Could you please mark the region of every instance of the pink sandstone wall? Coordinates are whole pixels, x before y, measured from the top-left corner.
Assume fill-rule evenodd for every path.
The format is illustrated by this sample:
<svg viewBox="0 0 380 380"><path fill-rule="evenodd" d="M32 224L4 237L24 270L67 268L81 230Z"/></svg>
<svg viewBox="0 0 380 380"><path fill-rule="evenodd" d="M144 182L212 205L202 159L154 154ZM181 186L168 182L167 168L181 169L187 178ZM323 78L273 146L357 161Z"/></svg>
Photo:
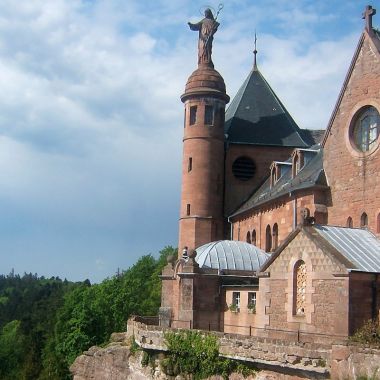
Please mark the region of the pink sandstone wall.
<svg viewBox="0 0 380 380"><path fill-rule="evenodd" d="M332 196L329 211L329 224L345 226L348 217L352 217L354 227L360 227L360 218L363 212L368 213L369 227L373 232L378 233L377 218L380 212L380 177L378 173L380 165L380 152L379 145L373 152L361 153L351 146L349 131L350 124L355 115L363 106L372 105L380 112L380 70L378 50L365 32L365 37L362 48L359 54L353 71L326 142L324 152L324 165Z"/></svg>
<svg viewBox="0 0 380 380"><path fill-rule="evenodd" d="M269 267L266 272L270 273L270 278L260 278L260 290L265 307L265 315L263 319L264 324L269 328L305 331L316 334L348 335L349 329L349 300L348 277L346 269L330 255L326 254L317 246L301 231L289 244ZM304 316L295 315L293 302L295 280L294 275L294 267L298 260L303 260L306 265L306 299Z"/></svg>

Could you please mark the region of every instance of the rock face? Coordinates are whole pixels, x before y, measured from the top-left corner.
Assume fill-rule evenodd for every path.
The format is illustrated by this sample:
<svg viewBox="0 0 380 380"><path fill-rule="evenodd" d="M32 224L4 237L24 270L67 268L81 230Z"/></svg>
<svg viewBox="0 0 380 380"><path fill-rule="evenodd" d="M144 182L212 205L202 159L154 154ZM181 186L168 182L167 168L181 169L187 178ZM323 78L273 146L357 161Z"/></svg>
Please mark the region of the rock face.
<svg viewBox="0 0 380 380"><path fill-rule="evenodd" d="M70 369L73 376L73 380L123 380L127 379L134 380L140 380L151 379L151 369L142 367L141 364L141 354L132 355L128 341L127 335L122 333L116 333L111 335L111 342L106 348L92 347L86 351L74 361Z"/></svg>

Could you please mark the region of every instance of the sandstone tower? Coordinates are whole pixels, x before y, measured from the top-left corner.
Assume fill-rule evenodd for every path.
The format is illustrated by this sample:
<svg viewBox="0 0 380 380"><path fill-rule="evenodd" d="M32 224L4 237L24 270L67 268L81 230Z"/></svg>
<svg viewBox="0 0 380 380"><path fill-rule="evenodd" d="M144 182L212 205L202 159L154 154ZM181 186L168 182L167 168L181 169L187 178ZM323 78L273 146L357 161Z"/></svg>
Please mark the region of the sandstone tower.
<svg viewBox="0 0 380 380"><path fill-rule="evenodd" d="M185 92L181 97L185 110L184 127L182 175L182 186L179 231L179 251L188 246L189 252L198 247L211 241L222 239L224 235L223 205L224 187L224 137L225 105L230 100L226 92L224 80L214 68L211 57L212 39L219 25L214 18L210 10L206 10L204 19L196 24L189 23L190 29L199 31L198 57L198 68L192 73L187 82Z"/></svg>

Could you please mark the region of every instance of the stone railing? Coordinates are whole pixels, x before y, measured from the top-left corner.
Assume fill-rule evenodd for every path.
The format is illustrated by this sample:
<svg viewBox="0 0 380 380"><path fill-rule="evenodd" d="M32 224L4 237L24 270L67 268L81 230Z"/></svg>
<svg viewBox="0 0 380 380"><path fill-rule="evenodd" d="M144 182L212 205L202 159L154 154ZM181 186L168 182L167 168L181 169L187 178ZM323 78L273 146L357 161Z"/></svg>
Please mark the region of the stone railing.
<svg viewBox="0 0 380 380"><path fill-rule="evenodd" d="M219 342L221 356L234 359L252 362L259 368L264 368L284 372L290 374L301 374L310 378L326 378L330 370L331 346L323 346L319 344L293 342L285 340L255 337L215 332L210 332L200 331L204 334L212 334L218 338ZM145 324L131 318L128 322L128 330L127 334L134 337L135 341L144 349L152 350L167 351L164 336L165 331L184 331L179 329L174 329Z"/></svg>

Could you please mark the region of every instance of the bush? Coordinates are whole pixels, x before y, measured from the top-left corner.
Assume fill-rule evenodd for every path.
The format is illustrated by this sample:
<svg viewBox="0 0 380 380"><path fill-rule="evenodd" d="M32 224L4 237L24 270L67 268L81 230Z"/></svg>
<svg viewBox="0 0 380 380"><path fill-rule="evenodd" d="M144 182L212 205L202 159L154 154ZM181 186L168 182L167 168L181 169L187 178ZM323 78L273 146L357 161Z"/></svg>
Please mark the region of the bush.
<svg viewBox="0 0 380 380"><path fill-rule="evenodd" d="M378 320L369 320L360 328L359 328L351 338L351 340L357 342L361 343L374 345L379 346L380 344L380 328Z"/></svg>
<svg viewBox="0 0 380 380"><path fill-rule="evenodd" d="M197 331L188 330L179 332L170 332L164 335L169 352L168 356L160 362L162 370L166 374L171 376L184 375L191 375L194 380L206 378L215 375L221 375L224 379L228 379L229 374L235 371L242 374L246 377L256 371L242 363L228 359L224 359L219 356L219 345L216 337L212 335L204 335Z"/></svg>

